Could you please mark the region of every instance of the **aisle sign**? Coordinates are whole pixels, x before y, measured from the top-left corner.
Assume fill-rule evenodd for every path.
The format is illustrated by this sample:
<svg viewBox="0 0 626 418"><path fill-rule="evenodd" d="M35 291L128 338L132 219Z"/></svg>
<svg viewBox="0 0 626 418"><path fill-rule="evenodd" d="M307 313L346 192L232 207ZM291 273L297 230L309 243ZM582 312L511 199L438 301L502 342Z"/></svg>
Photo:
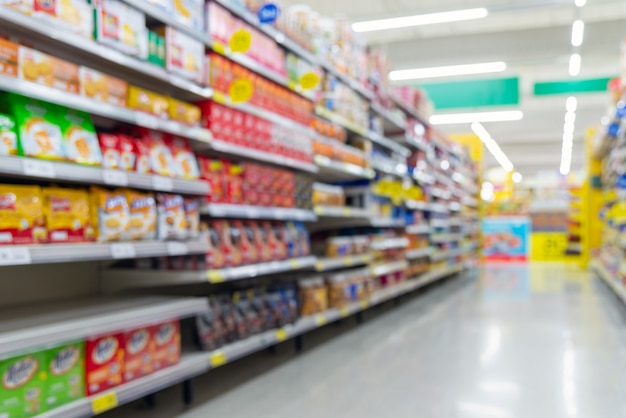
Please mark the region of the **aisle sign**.
<svg viewBox="0 0 626 418"><path fill-rule="evenodd" d="M233 104L244 103L250 100L253 94L253 87L251 82L247 79L237 79L231 83L229 89L229 93L230 99Z"/></svg>
<svg viewBox="0 0 626 418"><path fill-rule="evenodd" d="M252 36L250 32L245 29L239 29L232 35L229 41L229 45L230 49L233 53L244 53L248 51L251 46Z"/></svg>
<svg viewBox="0 0 626 418"><path fill-rule="evenodd" d="M301 76L299 83L302 88L306 90L309 90L314 89L319 85L320 81L320 77L317 73L313 72L307 72Z"/></svg>
<svg viewBox="0 0 626 418"><path fill-rule="evenodd" d="M103 413L114 408L118 406L118 401L116 392L109 392L95 397L92 399L91 404L92 411L95 415Z"/></svg>

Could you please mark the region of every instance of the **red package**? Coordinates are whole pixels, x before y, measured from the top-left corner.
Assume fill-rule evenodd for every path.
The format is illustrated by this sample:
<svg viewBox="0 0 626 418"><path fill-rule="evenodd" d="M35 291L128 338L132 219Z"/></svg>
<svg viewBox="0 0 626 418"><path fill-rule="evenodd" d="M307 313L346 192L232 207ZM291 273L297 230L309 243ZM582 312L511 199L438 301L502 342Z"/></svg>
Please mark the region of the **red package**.
<svg viewBox="0 0 626 418"><path fill-rule="evenodd" d="M199 178L199 170L195 156L187 139L181 137L174 136L166 138L166 144L171 151L175 167L177 177L185 179L190 179L194 180Z"/></svg>
<svg viewBox="0 0 626 418"><path fill-rule="evenodd" d="M123 333L115 333L86 339L86 374L85 379L87 395L90 396L121 384L123 380L123 374L124 354L123 343L124 337Z"/></svg>
<svg viewBox="0 0 626 418"><path fill-rule="evenodd" d="M147 146L148 150L149 162L152 173L160 175L174 177L176 174L175 165L171 150L168 146L166 141L167 135L161 132L149 129L142 128L140 129L141 137L141 141Z"/></svg>
<svg viewBox="0 0 626 418"><path fill-rule="evenodd" d="M288 242L287 231L284 224L281 222L272 222L271 226L273 234L276 240L276 251L275 249L276 258L280 260L287 258L288 246Z"/></svg>
<svg viewBox="0 0 626 418"><path fill-rule="evenodd" d="M152 327L152 332L154 348L153 355L153 365L155 371L180 363L181 349L181 341L180 324L178 320L172 320Z"/></svg>
<svg viewBox="0 0 626 418"><path fill-rule="evenodd" d="M271 249L267 241L267 235L263 229L259 225L256 221L249 220L245 222L246 227L249 228L253 236L253 244L256 249L258 260L258 262L267 262L272 260L272 254ZM247 234L250 235L250 232Z"/></svg>
<svg viewBox="0 0 626 418"><path fill-rule="evenodd" d="M243 223L245 222L238 220L233 222L233 227L238 229L240 232L240 249L243 255L244 260L244 264L254 264L259 262L258 257L257 249L254 243L254 232Z"/></svg>
<svg viewBox="0 0 626 418"><path fill-rule="evenodd" d="M231 163L225 163L226 171L225 200L225 201L229 203L236 204L241 204L243 201L243 189L242 170L240 165Z"/></svg>
<svg viewBox="0 0 626 418"><path fill-rule="evenodd" d="M136 154L135 139L129 136L125 135L118 135L119 141L120 168L124 170L131 171L135 170L136 164Z"/></svg>
<svg viewBox="0 0 626 418"><path fill-rule="evenodd" d="M212 221L209 226L208 232L209 234L209 249L206 255L206 264L209 269L220 269L226 266L226 259L222 243L222 232L220 223L222 221Z"/></svg>
<svg viewBox="0 0 626 418"><path fill-rule="evenodd" d="M124 363L124 381L128 382L138 378L149 374L153 372L153 340L150 326L129 330L124 333L125 350Z"/></svg>
<svg viewBox="0 0 626 418"><path fill-rule="evenodd" d="M101 150L103 157L102 162L103 168L112 169L116 169L120 168L120 158L119 139L118 135L105 133L101 133L97 135L99 140Z"/></svg>
<svg viewBox="0 0 626 418"><path fill-rule="evenodd" d="M135 151L136 155L135 162L135 172L143 174L148 174L152 172L152 168L150 158L150 148L148 144L143 139L135 140Z"/></svg>
<svg viewBox="0 0 626 418"><path fill-rule="evenodd" d="M203 157L202 162L202 177L209 182L211 192L207 200L208 202L217 203L225 201L225 183L224 164L222 161Z"/></svg>

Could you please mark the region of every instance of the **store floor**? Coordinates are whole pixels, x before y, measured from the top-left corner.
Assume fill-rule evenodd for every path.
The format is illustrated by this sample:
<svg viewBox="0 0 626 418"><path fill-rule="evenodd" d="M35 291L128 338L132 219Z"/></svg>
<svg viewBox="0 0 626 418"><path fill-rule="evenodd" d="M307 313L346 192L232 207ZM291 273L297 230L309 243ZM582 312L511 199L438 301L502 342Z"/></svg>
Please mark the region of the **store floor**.
<svg viewBox="0 0 626 418"><path fill-rule="evenodd" d="M337 326L330 326L305 338L305 352L295 355L292 343L286 342L273 354L264 352L208 373L197 380L196 401L187 411L181 405L179 387L157 395L157 409L141 410L135 404L110 413L106 417L195 418L223 417L236 418L316 418L325 417L358 418L510 418L548 418L571 417L593 418L626 417L626 310L603 284L575 266L555 264L493 265L484 269L479 280L468 277L452 280L428 290L399 306L371 313L364 324L357 326L351 321Z"/></svg>

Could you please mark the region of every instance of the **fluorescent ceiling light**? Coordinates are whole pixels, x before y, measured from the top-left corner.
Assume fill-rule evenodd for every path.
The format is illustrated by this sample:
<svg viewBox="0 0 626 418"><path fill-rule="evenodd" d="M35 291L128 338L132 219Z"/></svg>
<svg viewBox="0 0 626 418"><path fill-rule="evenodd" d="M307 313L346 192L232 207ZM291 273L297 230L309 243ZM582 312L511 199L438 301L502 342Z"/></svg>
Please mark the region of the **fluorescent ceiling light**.
<svg viewBox="0 0 626 418"><path fill-rule="evenodd" d="M425 25L451 22L484 18L488 15L488 10L484 8L475 8L473 9L468 9L428 14L407 16L394 18L381 19L368 21L356 22L352 24L352 29L356 32L364 32L393 29Z"/></svg>
<svg viewBox="0 0 626 418"><path fill-rule="evenodd" d="M570 76L576 76L580 73L581 65L581 58L580 54L576 53L570 56L569 65L569 72Z"/></svg>
<svg viewBox="0 0 626 418"><path fill-rule="evenodd" d="M577 109L577 101L576 97L572 96L571 96L567 98L566 103L566 108L567 112L575 112Z"/></svg>
<svg viewBox="0 0 626 418"><path fill-rule="evenodd" d="M490 135L484 127L478 122L473 122L471 127L474 132L480 139L504 170L508 172L513 171L513 164L504 153L494 139Z"/></svg>
<svg viewBox="0 0 626 418"><path fill-rule="evenodd" d="M414 79L433 78L477 74L500 72L506 70L506 63L502 62L489 62L487 63L467 64L426 68L422 68L399 70L394 70L389 73L389 79L393 81L409 80Z"/></svg>
<svg viewBox="0 0 626 418"><path fill-rule="evenodd" d="M582 7L586 4L586 0L575 0L575 5L578 7Z"/></svg>
<svg viewBox="0 0 626 418"><path fill-rule="evenodd" d="M519 183L521 182L523 178L521 173L517 172L514 172L512 175L512 179L514 183Z"/></svg>
<svg viewBox="0 0 626 418"><path fill-rule="evenodd" d="M581 46L583 42L584 30L585 26L583 20L575 20L572 25L571 42L572 46L576 47Z"/></svg>
<svg viewBox="0 0 626 418"><path fill-rule="evenodd" d="M575 127L573 123L567 123L567 121L564 125L563 130L564 134L573 134Z"/></svg>
<svg viewBox="0 0 626 418"><path fill-rule="evenodd" d="M513 111L504 111L484 112L449 114L435 115L431 116L429 120L432 125L457 124L479 122L490 122L513 121L521 120L523 117L523 113L518 110Z"/></svg>
<svg viewBox="0 0 626 418"><path fill-rule="evenodd" d="M574 124L576 119L576 114L573 112L567 111L569 112L566 112L564 120L566 124Z"/></svg>

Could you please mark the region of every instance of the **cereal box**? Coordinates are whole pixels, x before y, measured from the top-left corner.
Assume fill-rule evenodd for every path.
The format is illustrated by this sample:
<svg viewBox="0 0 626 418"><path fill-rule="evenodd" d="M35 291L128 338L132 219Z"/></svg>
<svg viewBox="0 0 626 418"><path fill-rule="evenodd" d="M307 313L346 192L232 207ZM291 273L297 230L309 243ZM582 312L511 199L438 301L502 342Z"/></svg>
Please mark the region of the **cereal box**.
<svg viewBox="0 0 626 418"><path fill-rule="evenodd" d="M17 146L17 141L16 124L14 118L8 115L0 114L0 155L17 155L18 151Z"/></svg>
<svg viewBox="0 0 626 418"><path fill-rule="evenodd" d="M125 350L124 363L124 381L127 382L152 373L154 366L153 362L154 342L152 335L153 327L143 327L137 329L129 330L124 333Z"/></svg>
<svg viewBox="0 0 626 418"><path fill-rule="evenodd" d="M102 102L121 107L126 107L128 92L128 83L123 80L106 75L98 71L83 66L79 67L80 94L86 97Z"/></svg>
<svg viewBox="0 0 626 418"><path fill-rule="evenodd" d="M63 133L65 153L68 160L80 164L101 166L102 162L102 156L96 131L90 116L88 113L71 109L67 109L64 114L60 119L61 128Z"/></svg>
<svg viewBox="0 0 626 418"><path fill-rule="evenodd" d="M48 350L45 353L47 372L46 409L50 410L81 398L85 396L85 345L83 341L75 341L58 346Z"/></svg>
<svg viewBox="0 0 626 418"><path fill-rule="evenodd" d="M56 187L43 188L44 211L46 218L46 223L50 242L78 242L89 241L95 239L95 231L91 223L89 207L89 195L85 190L60 188Z"/></svg>
<svg viewBox="0 0 626 418"><path fill-rule="evenodd" d="M86 354L85 377L86 391L88 396L98 393L116 386L123 382L124 348L123 344L124 338L124 333L115 333L86 339Z"/></svg>
<svg viewBox="0 0 626 418"><path fill-rule="evenodd" d="M43 202L41 188L37 186L13 185L0 185L0 245L5 244L31 244L47 241L47 234L45 218L43 208Z"/></svg>
<svg viewBox="0 0 626 418"><path fill-rule="evenodd" d="M132 190L126 190L126 196L130 211L130 235L133 240L150 240L156 238L157 230L157 207L154 195L147 193L143 193Z"/></svg>
<svg viewBox="0 0 626 418"><path fill-rule="evenodd" d="M96 21L95 39L99 42L117 49L127 54L136 56L143 58L147 58L147 32L145 19L145 15L139 11L117 0L101 0L97 2L95 11Z"/></svg>
<svg viewBox="0 0 626 418"><path fill-rule="evenodd" d="M187 238L187 222L185 218L184 205L184 201L183 196L163 193L157 194L158 212L158 239L161 240L173 239L180 240Z"/></svg>
<svg viewBox="0 0 626 418"><path fill-rule="evenodd" d="M2 379L0 402L0 417L15 418L32 417L45 411L45 400L46 376L45 369L46 359L45 352L17 356L4 360L0 360L0 375Z"/></svg>
<svg viewBox="0 0 626 418"><path fill-rule="evenodd" d="M153 327L154 351L153 357L154 371L159 370L179 363L181 352L181 344L180 325L178 320L173 320L175 321L166 322Z"/></svg>
<svg viewBox="0 0 626 418"><path fill-rule="evenodd" d="M170 26L163 26L157 30L157 33L165 38L166 48L166 69L171 72L180 76L198 83L202 83L204 78L205 45L201 42Z"/></svg>
<svg viewBox="0 0 626 418"><path fill-rule="evenodd" d="M18 56L19 46L16 44L0 38L0 74L7 76L14 77L18 77ZM2 4L2 0L0 0L0 4Z"/></svg>
<svg viewBox="0 0 626 418"><path fill-rule="evenodd" d="M121 191L111 191L92 186L90 195L91 201L90 208L92 225L95 227L97 239L102 242L130 240L130 213L125 194Z"/></svg>

